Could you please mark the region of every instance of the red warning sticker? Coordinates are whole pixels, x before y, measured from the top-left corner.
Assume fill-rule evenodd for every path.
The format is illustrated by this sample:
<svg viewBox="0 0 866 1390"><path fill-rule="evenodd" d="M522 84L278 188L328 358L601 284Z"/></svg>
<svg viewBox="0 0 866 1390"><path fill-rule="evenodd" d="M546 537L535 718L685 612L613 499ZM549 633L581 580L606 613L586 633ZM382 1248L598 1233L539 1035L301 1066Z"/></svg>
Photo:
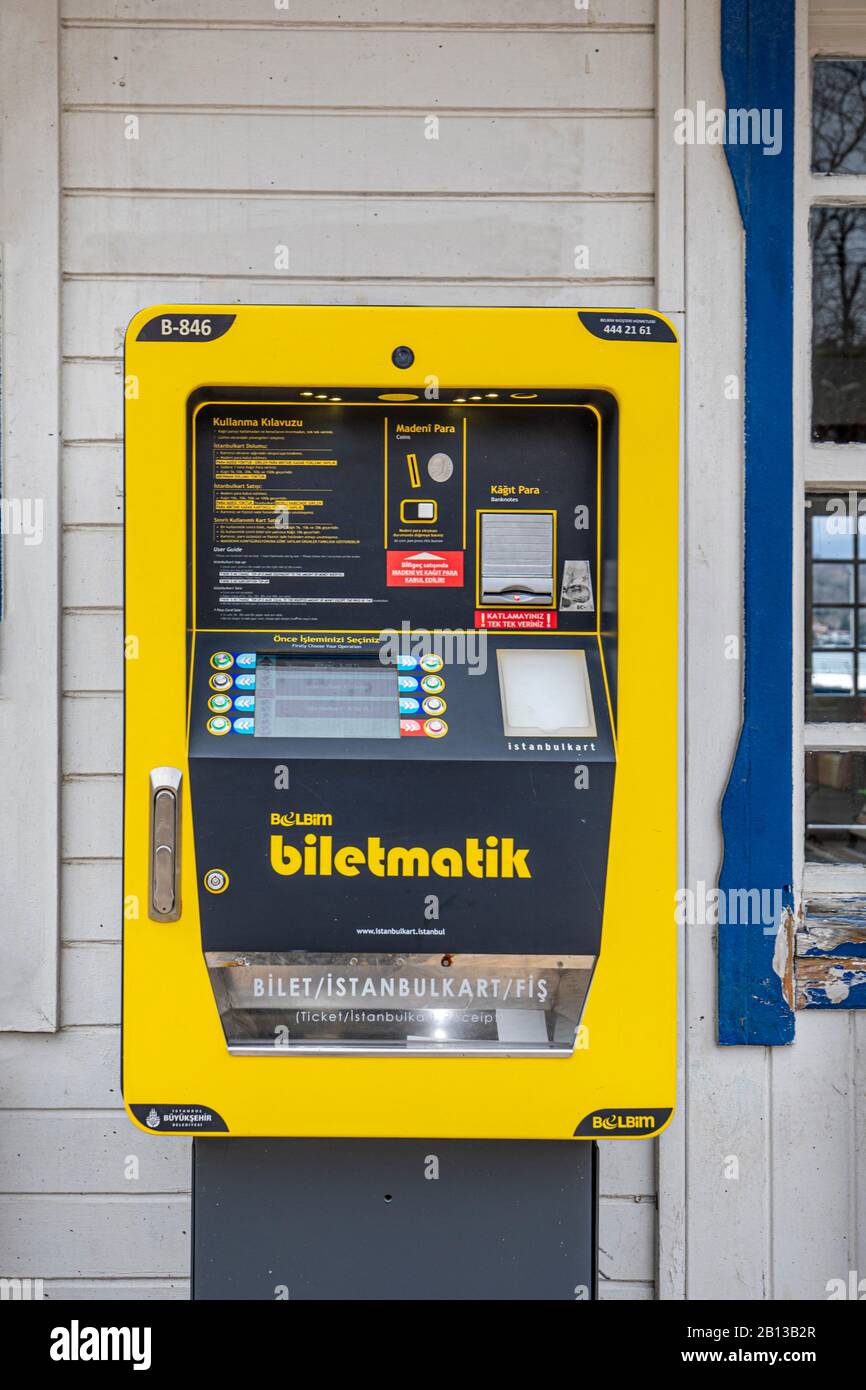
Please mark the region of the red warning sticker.
<svg viewBox="0 0 866 1390"><path fill-rule="evenodd" d="M476 610L475 615L475 627L492 630L514 630L519 631L557 629L557 613L553 611L499 610Z"/></svg>
<svg viewBox="0 0 866 1390"><path fill-rule="evenodd" d="M463 583L463 566L464 556L462 551L400 551L388 550L387 555L387 585L393 587L461 587Z"/></svg>

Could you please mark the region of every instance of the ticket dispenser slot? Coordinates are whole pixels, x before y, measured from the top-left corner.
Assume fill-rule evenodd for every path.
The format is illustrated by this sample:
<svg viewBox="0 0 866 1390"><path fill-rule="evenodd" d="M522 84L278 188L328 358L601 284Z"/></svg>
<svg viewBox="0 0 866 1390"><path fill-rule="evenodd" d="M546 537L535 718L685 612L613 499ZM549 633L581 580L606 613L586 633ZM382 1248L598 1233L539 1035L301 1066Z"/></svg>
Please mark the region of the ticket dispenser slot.
<svg viewBox="0 0 866 1390"><path fill-rule="evenodd" d="M305 1136L503 1138L640 1137L657 1131L673 1103L674 897L676 890L676 545L677 343L659 315L641 315L649 334L611 333L612 310L594 331L576 311L231 307L141 311L127 333L125 370L141 383L126 407L125 631L136 639L137 659L125 662L123 1096L137 1124L156 1133ZM400 369L391 355L404 343L415 363ZM172 335L175 320L202 332ZM652 1122L629 1122L646 1105Z"/></svg>

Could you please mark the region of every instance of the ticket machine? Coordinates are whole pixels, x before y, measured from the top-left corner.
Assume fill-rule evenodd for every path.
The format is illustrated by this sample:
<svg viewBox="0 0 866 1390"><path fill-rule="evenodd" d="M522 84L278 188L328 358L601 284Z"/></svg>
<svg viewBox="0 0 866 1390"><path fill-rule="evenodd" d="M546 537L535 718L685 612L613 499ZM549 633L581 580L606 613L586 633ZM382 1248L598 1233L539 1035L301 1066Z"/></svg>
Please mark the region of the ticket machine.
<svg viewBox="0 0 866 1390"><path fill-rule="evenodd" d="M441 1140L642 1138L659 1132L673 1112L675 1018L674 897L677 881L678 343L662 315L638 311L164 306L141 311L126 340L126 727L124 849L124 1097L131 1119L148 1132L198 1135Z"/></svg>

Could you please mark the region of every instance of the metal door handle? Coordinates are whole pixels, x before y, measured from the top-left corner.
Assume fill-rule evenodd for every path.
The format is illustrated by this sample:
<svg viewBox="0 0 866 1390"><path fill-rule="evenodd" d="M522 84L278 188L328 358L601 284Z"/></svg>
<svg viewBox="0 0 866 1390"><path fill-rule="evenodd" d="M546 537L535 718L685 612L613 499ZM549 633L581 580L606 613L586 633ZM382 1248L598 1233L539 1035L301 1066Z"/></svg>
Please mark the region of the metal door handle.
<svg viewBox="0 0 866 1390"><path fill-rule="evenodd" d="M150 884L148 914L153 921L176 921L180 915L180 843L182 774L177 768L157 767L150 772Z"/></svg>

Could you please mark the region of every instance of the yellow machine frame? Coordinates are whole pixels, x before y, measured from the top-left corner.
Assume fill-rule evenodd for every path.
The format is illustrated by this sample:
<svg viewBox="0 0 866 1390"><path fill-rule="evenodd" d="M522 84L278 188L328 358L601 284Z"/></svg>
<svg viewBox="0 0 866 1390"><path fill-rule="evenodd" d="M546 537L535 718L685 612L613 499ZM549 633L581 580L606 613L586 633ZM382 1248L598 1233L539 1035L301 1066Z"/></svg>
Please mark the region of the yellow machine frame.
<svg viewBox="0 0 866 1390"><path fill-rule="evenodd" d="M553 1139L650 1137L667 1123L675 1099L678 725L679 346L672 331L653 341L590 332L575 309L181 306L148 307L134 317L127 332L125 371L125 685L123 1089L127 1108L151 1102L213 1107L233 1135ZM157 765L178 767L188 782L186 706L187 524L187 401L198 387L267 387L320 382L421 394L431 379L450 389L479 381L505 392L544 388L608 390L617 400L619 420L619 499L617 764L601 953L571 1058L232 1056L227 1049L202 951L190 796L182 797L182 915L172 923L148 919L149 773ZM235 315L230 331L212 340L139 341L143 325L167 315ZM416 360L408 371L393 365L392 352L398 344L411 344ZM651 310L639 317L672 327Z"/></svg>

